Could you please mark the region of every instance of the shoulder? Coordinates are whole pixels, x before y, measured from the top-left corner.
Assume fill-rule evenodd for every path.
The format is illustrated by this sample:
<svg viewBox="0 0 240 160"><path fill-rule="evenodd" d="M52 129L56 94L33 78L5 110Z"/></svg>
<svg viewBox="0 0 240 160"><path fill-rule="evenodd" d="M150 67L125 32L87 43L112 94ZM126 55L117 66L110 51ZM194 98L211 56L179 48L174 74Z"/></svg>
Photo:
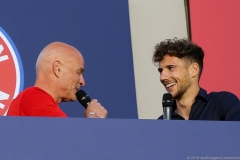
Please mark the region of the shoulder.
<svg viewBox="0 0 240 160"><path fill-rule="evenodd" d="M56 103L51 95L49 94L45 91L40 88L36 87L29 87L19 94L19 95L16 99L21 102L22 106L26 106L26 107L30 105L35 105L33 106L40 104L51 103L55 104Z"/></svg>
<svg viewBox="0 0 240 160"><path fill-rule="evenodd" d="M40 88L36 87L30 87L26 89L22 92L21 93L20 95L22 95L22 97L29 98L35 98L39 99L41 97L48 97L52 96L45 91Z"/></svg>
<svg viewBox="0 0 240 160"><path fill-rule="evenodd" d="M209 99L214 98L220 101L231 101L235 102L239 101L238 97L234 94L230 92L226 91L222 91L218 92L212 92L208 94L208 97Z"/></svg>
<svg viewBox="0 0 240 160"><path fill-rule="evenodd" d="M231 116L231 115L236 114L240 115L240 103L238 97L234 94L230 92L224 91L220 91L222 92L213 92L208 95L211 96L215 98L215 100L214 100L219 108L220 114L227 119L232 117Z"/></svg>
<svg viewBox="0 0 240 160"><path fill-rule="evenodd" d="M202 97L204 99L208 102L222 102L220 103L225 102L231 101L235 103L235 102L239 101L238 97L234 94L230 92L226 91L213 92L207 93L207 91L202 88L200 88L200 90L198 94L198 97Z"/></svg>

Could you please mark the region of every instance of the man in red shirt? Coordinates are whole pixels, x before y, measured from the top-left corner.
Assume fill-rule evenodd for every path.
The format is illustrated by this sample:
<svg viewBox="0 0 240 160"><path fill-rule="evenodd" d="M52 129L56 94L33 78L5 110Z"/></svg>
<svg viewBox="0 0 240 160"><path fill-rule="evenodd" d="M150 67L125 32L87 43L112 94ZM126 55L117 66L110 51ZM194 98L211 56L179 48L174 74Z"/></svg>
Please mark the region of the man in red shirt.
<svg viewBox="0 0 240 160"><path fill-rule="evenodd" d="M84 71L84 60L81 53L74 47L64 43L60 42L53 42L46 46L41 52L37 60L36 67L36 75L37 77L34 86L28 88L21 92L12 102L8 111L7 116L34 116L57 117L68 117L60 108L58 104L62 102L75 101L76 99L76 93L80 87L85 85L84 79L82 74ZM105 118L107 115L107 110L95 99L93 99L88 106L84 113L85 117L92 118Z"/></svg>

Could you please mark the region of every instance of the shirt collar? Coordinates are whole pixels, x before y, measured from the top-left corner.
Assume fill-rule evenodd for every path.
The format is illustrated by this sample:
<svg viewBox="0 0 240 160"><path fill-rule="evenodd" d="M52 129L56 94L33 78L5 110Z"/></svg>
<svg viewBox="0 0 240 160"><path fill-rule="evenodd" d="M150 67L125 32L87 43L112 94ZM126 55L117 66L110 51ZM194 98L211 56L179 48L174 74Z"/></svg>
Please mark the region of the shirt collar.
<svg viewBox="0 0 240 160"><path fill-rule="evenodd" d="M207 91L202 88L200 88L198 95L197 94L196 99L198 97L206 101L208 101L207 98ZM175 112L174 111L176 110L177 106L176 107L176 102L174 99L173 110L173 115Z"/></svg>
<svg viewBox="0 0 240 160"><path fill-rule="evenodd" d="M206 101L208 101L207 98L207 91L201 88L200 88L199 92L197 96L198 97L200 97Z"/></svg>

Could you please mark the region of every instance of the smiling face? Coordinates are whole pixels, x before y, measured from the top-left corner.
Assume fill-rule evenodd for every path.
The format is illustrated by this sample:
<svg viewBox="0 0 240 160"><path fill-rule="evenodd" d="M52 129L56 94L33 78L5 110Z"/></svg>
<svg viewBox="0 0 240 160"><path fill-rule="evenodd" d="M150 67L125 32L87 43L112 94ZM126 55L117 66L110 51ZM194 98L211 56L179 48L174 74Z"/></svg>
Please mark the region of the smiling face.
<svg viewBox="0 0 240 160"><path fill-rule="evenodd" d="M165 87L168 93L172 94L173 98L176 99L180 99L184 94L190 87L192 83L191 82L191 77L189 72L189 68L184 61L178 58L173 56L165 55L162 61L161 60L159 64L160 80L161 82Z"/></svg>

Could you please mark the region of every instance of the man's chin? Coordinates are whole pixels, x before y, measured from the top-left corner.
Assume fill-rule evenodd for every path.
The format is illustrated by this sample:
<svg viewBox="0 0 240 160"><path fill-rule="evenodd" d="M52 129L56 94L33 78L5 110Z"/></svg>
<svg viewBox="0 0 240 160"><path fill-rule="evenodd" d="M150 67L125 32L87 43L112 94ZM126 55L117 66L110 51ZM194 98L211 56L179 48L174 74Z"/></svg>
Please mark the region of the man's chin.
<svg viewBox="0 0 240 160"><path fill-rule="evenodd" d="M173 92L167 92L171 94L173 99L176 99L177 94Z"/></svg>
<svg viewBox="0 0 240 160"><path fill-rule="evenodd" d="M62 102L72 102L76 100L78 98L75 97L73 98L66 98L62 99Z"/></svg>
<svg viewBox="0 0 240 160"><path fill-rule="evenodd" d="M179 101L182 97L182 94L176 93L178 94L172 94L173 98L174 99L178 99Z"/></svg>

